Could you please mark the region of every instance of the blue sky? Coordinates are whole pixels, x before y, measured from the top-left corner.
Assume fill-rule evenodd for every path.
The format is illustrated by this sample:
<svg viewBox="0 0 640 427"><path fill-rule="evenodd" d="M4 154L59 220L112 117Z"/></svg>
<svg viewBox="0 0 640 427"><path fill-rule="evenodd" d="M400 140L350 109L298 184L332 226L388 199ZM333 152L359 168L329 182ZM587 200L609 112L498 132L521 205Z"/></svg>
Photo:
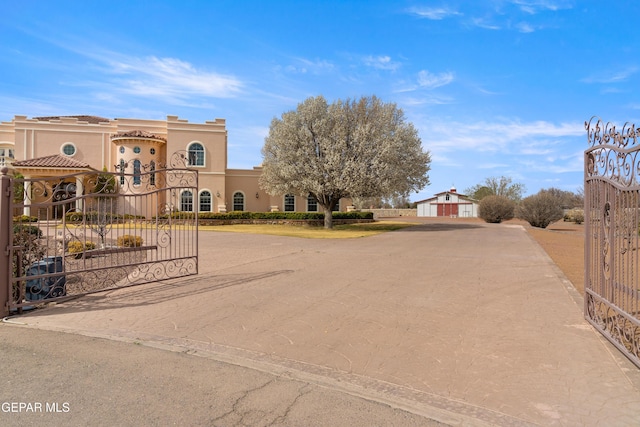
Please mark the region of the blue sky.
<svg viewBox="0 0 640 427"><path fill-rule="evenodd" d="M424 147L432 153L430 185L410 198L415 201L456 186L460 192L490 177L508 176L526 186L526 195L551 187L574 191L582 186L583 151L588 147L584 122L595 115L617 124L640 121L640 34L634 20L640 13L640 2L587 0L313 1L134 1L25 1L5 3L0 31L0 120L9 121L17 114L32 116L89 114L112 118L123 117L162 119L174 114L195 123L225 117L229 134L228 167L250 168L261 163L260 151L272 120L310 96L323 95L330 101L372 95L397 104L418 130Z"/></svg>

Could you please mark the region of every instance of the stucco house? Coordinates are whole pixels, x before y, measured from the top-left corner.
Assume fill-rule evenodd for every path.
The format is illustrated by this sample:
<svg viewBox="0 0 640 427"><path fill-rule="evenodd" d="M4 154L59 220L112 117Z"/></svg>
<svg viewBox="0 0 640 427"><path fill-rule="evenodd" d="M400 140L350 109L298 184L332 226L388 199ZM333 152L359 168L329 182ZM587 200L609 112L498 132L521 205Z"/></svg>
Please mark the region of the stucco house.
<svg viewBox="0 0 640 427"><path fill-rule="evenodd" d="M151 120L124 118L111 119L94 116L54 116L29 118L23 115L17 115L10 121L0 123L0 165L9 167L12 172L19 172L26 178L52 177L68 175L79 172L98 172L103 170L135 174L158 168L167 163L172 153L183 152L188 158L189 168L198 169L198 194L183 194L180 210L196 210L203 212L251 211L290 211L313 212L320 210L314 198L290 195L270 196L259 188L258 180L261 174L261 166L250 169L227 169L227 155L228 133L225 120L220 118L202 123L192 123L177 116L167 116L166 120ZM74 182L62 182L57 189L82 194L86 183L78 179ZM341 209L346 211L346 203L341 202ZM147 216L155 212L141 212ZM37 212L28 212L33 215L42 215Z"/></svg>
<svg viewBox="0 0 640 427"><path fill-rule="evenodd" d="M454 186L450 190L439 193L430 198L416 202L417 208L417 217L478 217L478 202L470 197L458 193Z"/></svg>

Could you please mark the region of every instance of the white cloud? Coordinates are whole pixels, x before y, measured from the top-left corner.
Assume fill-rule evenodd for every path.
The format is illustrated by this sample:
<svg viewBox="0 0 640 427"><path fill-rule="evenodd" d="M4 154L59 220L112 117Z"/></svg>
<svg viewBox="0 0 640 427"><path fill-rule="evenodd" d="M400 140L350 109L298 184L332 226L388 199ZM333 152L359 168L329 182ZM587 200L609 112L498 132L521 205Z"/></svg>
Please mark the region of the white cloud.
<svg viewBox="0 0 640 427"><path fill-rule="evenodd" d="M415 15L421 18L424 18L432 20L441 20L448 17L462 15L461 13L451 9L443 7L431 7L433 8L425 7L414 7L408 10L411 14Z"/></svg>
<svg viewBox="0 0 640 427"><path fill-rule="evenodd" d="M563 9L571 9L573 6L573 0L512 0L512 3L516 5L523 11L532 15L545 10L553 11L557 11Z"/></svg>
<svg viewBox="0 0 640 427"><path fill-rule="evenodd" d="M423 70L418 73L418 85L422 88L432 89L446 85L450 83L454 80L454 74L450 72L445 72L437 74L433 74L426 70Z"/></svg>
<svg viewBox="0 0 640 427"><path fill-rule="evenodd" d="M236 96L243 89L243 83L234 76L221 74L196 68L190 63L174 58L159 58L151 56L146 58L122 57L117 61L108 62L112 68L111 72L116 75L116 79L121 86L120 91L141 96L156 97L164 96L182 98L194 95L219 98L228 98Z"/></svg>
<svg viewBox="0 0 640 427"><path fill-rule="evenodd" d="M333 71L335 69L335 65L329 61L323 60L311 60L304 58L295 58L295 63L289 65L284 68L288 73L304 74L308 73L315 74L322 74Z"/></svg>
<svg viewBox="0 0 640 427"><path fill-rule="evenodd" d="M391 57L382 55L378 56L372 56L370 55L363 58L363 63L367 66L377 69L385 70L394 71L400 67L400 63L398 62L392 61Z"/></svg>
<svg viewBox="0 0 640 427"><path fill-rule="evenodd" d="M525 22L521 22L516 25L516 27L520 32L525 33L531 33L537 30L536 29L533 25Z"/></svg>
<svg viewBox="0 0 640 427"><path fill-rule="evenodd" d="M506 168L510 166L508 163L481 163L483 164L478 164L477 167L479 169L491 169Z"/></svg>
<svg viewBox="0 0 640 427"><path fill-rule="evenodd" d="M451 97L447 96L442 96L429 94L421 97L407 97L402 100L402 104L408 106L414 106L437 105L446 105L455 103L455 99ZM396 91L399 92L407 92L406 90L402 91Z"/></svg>
<svg viewBox="0 0 640 427"><path fill-rule="evenodd" d="M503 154L531 154L536 151L531 147L538 146L540 154L548 154L547 149L553 139L555 146L560 145L557 141L563 138L572 138L586 135L583 123L562 123L558 124L542 121L524 123L519 121L501 122L482 122L468 123L449 121L428 120L423 123L415 123L420 129L424 129L423 138L426 147L435 151L464 151L473 150L481 152L499 152Z"/></svg>
<svg viewBox="0 0 640 427"><path fill-rule="evenodd" d="M502 27L496 24L487 22L488 21L484 18L473 18L471 21L473 25L484 29L493 30L500 30L503 28Z"/></svg>
<svg viewBox="0 0 640 427"><path fill-rule="evenodd" d="M582 79L581 81L585 83L604 83L606 84L622 82L628 80L630 77L638 72L638 67L634 66L631 66L621 70L605 72L598 75L593 75Z"/></svg>

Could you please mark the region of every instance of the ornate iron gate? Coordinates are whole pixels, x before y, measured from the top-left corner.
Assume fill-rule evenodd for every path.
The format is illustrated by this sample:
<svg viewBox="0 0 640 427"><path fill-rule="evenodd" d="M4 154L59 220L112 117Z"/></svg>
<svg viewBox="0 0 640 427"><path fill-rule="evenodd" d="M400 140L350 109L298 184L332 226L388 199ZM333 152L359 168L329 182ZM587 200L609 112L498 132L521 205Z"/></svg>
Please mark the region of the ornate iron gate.
<svg viewBox="0 0 640 427"><path fill-rule="evenodd" d="M604 124L601 120L592 119L585 125L588 135L589 147L585 152L585 293L585 317L594 326L635 364L640 368L640 159L640 130L633 125L626 125L620 130L608 123Z"/></svg>
<svg viewBox="0 0 640 427"><path fill-rule="evenodd" d="M168 165L161 166L151 165L133 167L133 173L88 171L63 176L13 179L10 184L10 211L14 221L8 221L10 271L8 309L20 311L25 307L69 297L132 285L197 274L198 270L198 233L197 206L198 172L188 168L186 153L174 153Z"/></svg>

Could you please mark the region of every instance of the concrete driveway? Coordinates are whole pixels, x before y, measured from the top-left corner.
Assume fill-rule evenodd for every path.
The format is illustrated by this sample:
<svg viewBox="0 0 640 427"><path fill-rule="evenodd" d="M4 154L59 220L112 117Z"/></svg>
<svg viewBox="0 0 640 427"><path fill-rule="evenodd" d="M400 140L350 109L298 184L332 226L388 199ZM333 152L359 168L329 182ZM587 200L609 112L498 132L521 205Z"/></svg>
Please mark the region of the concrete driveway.
<svg viewBox="0 0 640 427"><path fill-rule="evenodd" d="M367 238L344 240L319 240L214 232L200 232L200 275L93 295L21 316L18 320L30 327L138 342L146 345L201 354L217 360L291 378L400 408L453 425L592 425L625 426L640 423L640 373L583 320L581 296L521 226L450 221L430 221L402 230Z"/></svg>

